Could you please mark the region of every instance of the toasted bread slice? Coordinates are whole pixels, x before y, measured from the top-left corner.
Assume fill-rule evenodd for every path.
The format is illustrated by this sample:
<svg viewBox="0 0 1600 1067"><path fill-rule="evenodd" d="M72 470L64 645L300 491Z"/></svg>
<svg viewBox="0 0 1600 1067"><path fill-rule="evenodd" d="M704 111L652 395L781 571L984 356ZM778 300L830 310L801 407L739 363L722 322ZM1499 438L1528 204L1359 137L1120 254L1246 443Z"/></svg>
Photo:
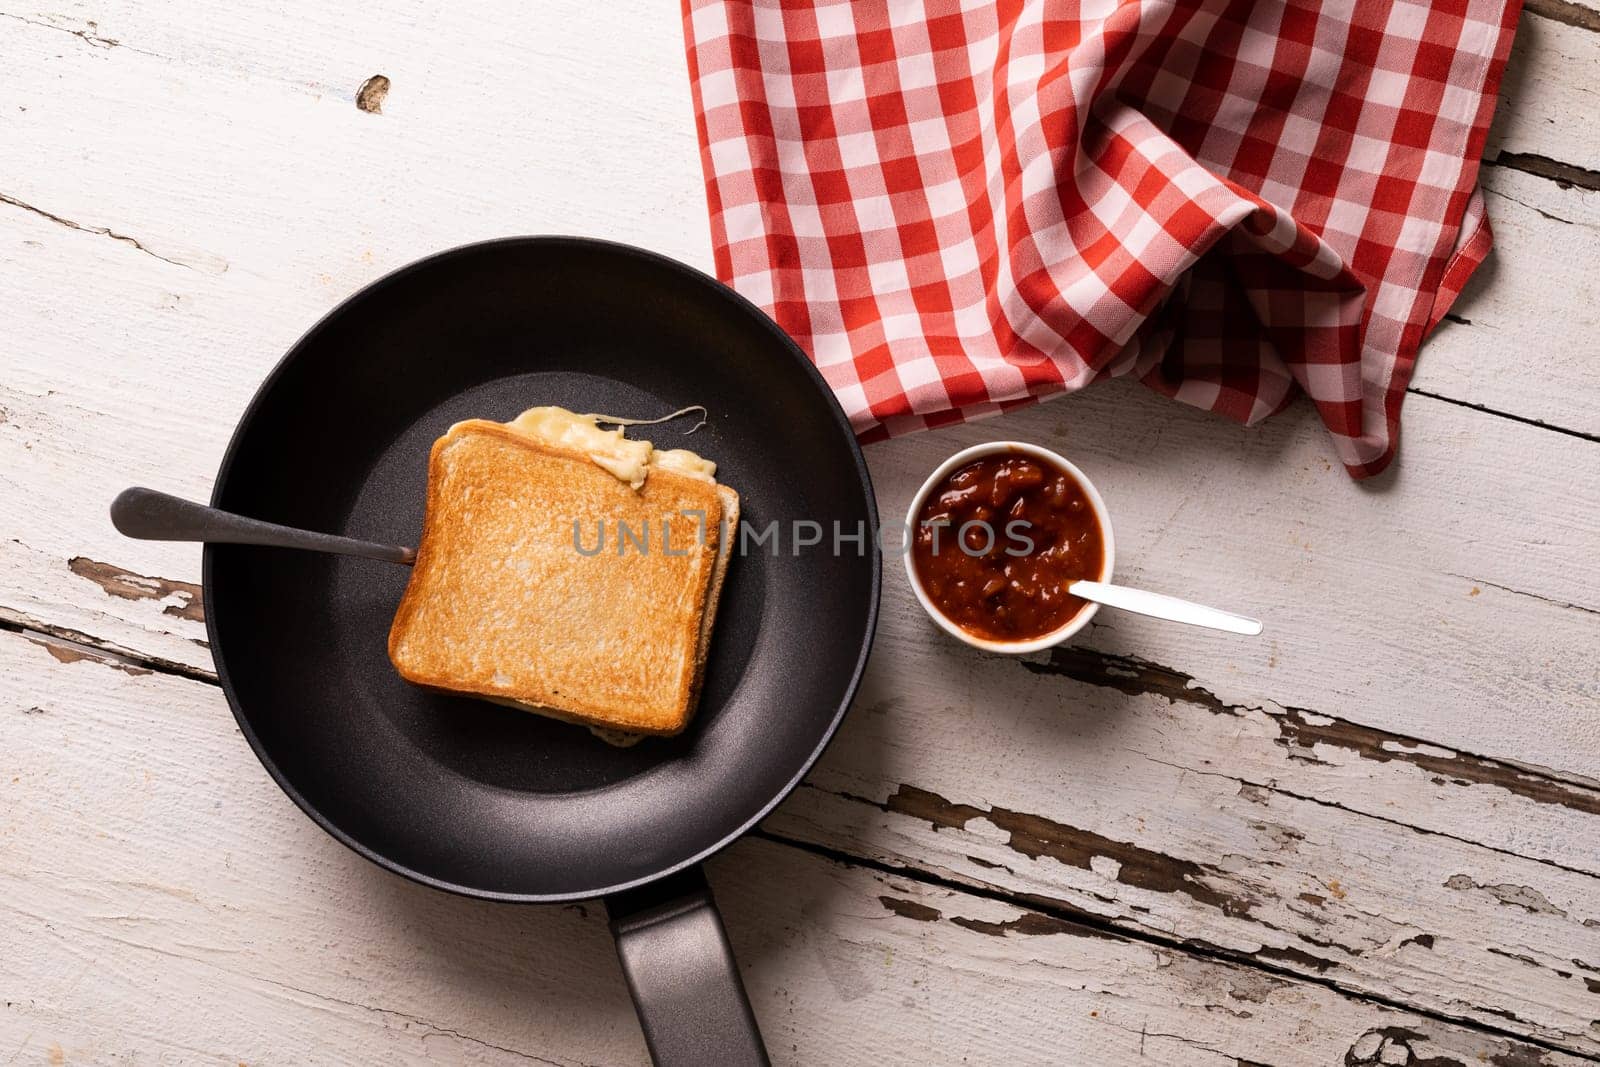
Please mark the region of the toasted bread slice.
<svg viewBox="0 0 1600 1067"><path fill-rule="evenodd" d="M713 626L733 545L736 541L739 518L739 498L737 493L727 486L717 485L717 491L722 496L723 512L717 556L702 618L696 657L696 669L689 712L684 725L692 716L703 678ZM637 730L601 725L592 720L576 716L562 710L515 699L491 698L499 703L555 718L587 726L597 737L617 747L629 747L649 735Z"/></svg>
<svg viewBox="0 0 1600 1067"><path fill-rule="evenodd" d="M436 441L430 456L426 516L416 565L389 635L389 654L401 676L418 685L476 695L605 730L667 735L683 730L697 701L718 596L729 557L726 530L737 530L738 496L731 488L677 471L653 468L637 490L580 450L539 440L504 424L471 419ZM620 537L623 523L634 536Z"/></svg>

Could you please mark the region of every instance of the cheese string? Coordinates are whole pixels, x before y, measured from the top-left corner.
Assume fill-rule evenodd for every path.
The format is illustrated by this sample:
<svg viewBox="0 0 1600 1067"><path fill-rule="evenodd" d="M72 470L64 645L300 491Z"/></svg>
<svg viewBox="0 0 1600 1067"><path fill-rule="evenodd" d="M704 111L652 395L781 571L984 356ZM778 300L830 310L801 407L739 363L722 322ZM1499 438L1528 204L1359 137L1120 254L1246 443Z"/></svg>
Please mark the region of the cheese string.
<svg viewBox="0 0 1600 1067"><path fill-rule="evenodd" d="M645 419L617 417L594 413L587 414L583 417L594 421L618 426L653 425L667 422L693 412L699 412L701 417L697 423L683 434L690 435L707 424L708 414L706 407L699 405L691 405L654 419Z"/></svg>

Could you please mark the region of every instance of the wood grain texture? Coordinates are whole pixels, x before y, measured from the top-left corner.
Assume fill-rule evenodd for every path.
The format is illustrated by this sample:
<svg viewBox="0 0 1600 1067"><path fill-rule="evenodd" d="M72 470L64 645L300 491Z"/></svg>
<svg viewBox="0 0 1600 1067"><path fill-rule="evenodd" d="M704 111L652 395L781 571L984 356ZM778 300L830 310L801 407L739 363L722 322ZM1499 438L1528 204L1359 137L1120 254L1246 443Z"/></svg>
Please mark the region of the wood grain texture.
<svg viewBox="0 0 1600 1067"><path fill-rule="evenodd" d="M1592 370L1600 345L1594 300L1588 298L1600 269L1600 126L1593 121L1600 108L1600 15L1594 7L1565 0L1535 0L1526 4L1504 78L1480 176L1496 247L1452 310L1452 316L1424 344L1412 388L1574 431L1593 439L1600 436L1600 381Z"/></svg>
<svg viewBox="0 0 1600 1067"><path fill-rule="evenodd" d="M1122 579L1263 615L1268 637L1253 644L1106 612L1076 648L1019 662L979 655L935 633L889 561L880 636L862 699L816 776L765 827L773 837L907 871L904 877L834 863L774 841L746 843L714 869L774 1049L793 1062L881 1062L904 1050L980 1061L1006 1046L1023 1062L1462 1062L1535 1063L1600 1052L1600 826L1599 442L1600 131L1593 123L1600 9L1568 0L1533 0L1525 14L1483 175L1499 249L1423 352L1396 468L1372 486L1350 484L1303 407L1248 432L1118 382L997 421L915 436L868 451L885 517L899 516L924 473L962 444L1018 436L1060 448L1093 476L1113 509ZM332 846L268 784L208 684L195 547L125 542L105 522L105 504L127 483L205 497L232 425L261 378L303 329L360 285L425 252L506 232L583 232L643 244L705 267L710 254L675 6L627 4L603 17L569 0L475 17L415 3L216 10L197 4L84 3L52 14L0 6L0 316L1 623L56 635L42 646L1 634L0 785L16 801L3 814L0 1058L64 1059L304 1060L321 1047L350 1058L629 1063L643 1054L596 914L470 906L397 883ZM1060 932L1077 915L1106 936ZM111 1004L142 1005L137 1027Z"/></svg>
<svg viewBox="0 0 1600 1067"><path fill-rule="evenodd" d="M1591 441L1600 440L1600 378L1593 369L1600 352L1600 307L1592 298L1600 271L1600 191L1559 184L1517 169L1496 166L1482 170L1482 184L1496 244L1488 260L1472 278L1450 312L1423 347L1411 390L1560 428ZM1402 449L1413 445L1412 420L1419 404L1413 395L1402 410ZM1599 45L1592 70L1600 70Z"/></svg>
<svg viewBox="0 0 1600 1067"><path fill-rule="evenodd" d="M0 634L0 671L15 683L0 694L1 912L6 951L0 954L0 1050L18 1062L399 1062L586 1064L644 1063L644 1051L598 907L523 908L452 898L381 872L323 835L276 789L240 739L216 687L160 673L134 674L88 658L64 662L24 636ZM1350 998L1326 987L1117 936L1030 909L831 860L768 841L749 840L714 863L711 872L768 1043L778 1063L992 1062L998 1048L1012 1064L1396 1063L1560 1065L1579 1061L1546 1049ZM70 839L93 839L94 848L60 848Z"/></svg>
<svg viewBox="0 0 1600 1067"><path fill-rule="evenodd" d="M1130 580L1262 608L1273 634L1259 647L1119 615L1098 621L1083 646L1023 661L980 655L936 634L891 564L876 650L858 709L807 790L768 824L775 833L1016 894L1030 894L1154 937L1205 945L1391 1000L1592 1051L1600 944L1591 920L1600 793L1584 784L1595 679L1569 670L1594 647L1595 614L1509 589L1592 579L1592 518L1583 503L1600 479L1594 461L1574 474L1565 437L1420 396L1413 401L1437 421L1401 464L1407 492L1357 488L1323 460L1314 422L1292 418L1236 447L1233 427L1111 386L1072 403L1080 421L1064 426L1048 406L1010 418L1007 433L1059 443L1091 472L1111 503ZM902 513L915 481L953 448L994 434L996 423L910 437L872 450L884 515ZM117 594L147 586L83 564L59 568L106 608L142 608L169 630L190 625L167 611L182 595L131 601ZM1485 503L1463 487L1491 481L1505 451L1548 473ZM1254 492L1206 493L1205 485L1250 486L1263 464L1286 464L1299 478ZM1283 538L1216 537L1245 514ZM1373 617L1407 638L1370 656ZM1453 532L1477 515L1483 537L1474 545ZM1530 772L1506 761L1506 753L1559 770ZM1320 529L1339 531L1326 551L1310 545ZM1149 429L1127 438L1129 415L1147 418ZM1531 910L1504 898L1524 886Z"/></svg>
<svg viewBox="0 0 1600 1067"><path fill-rule="evenodd" d="M1526 0L1513 45L1513 51L1501 83L1498 104L1484 156L1492 161L1501 156L1545 158L1570 169L1600 173L1600 133L1589 120L1600 97L1592 72L1600 61L1600 9L1566 0Z"/></svg>

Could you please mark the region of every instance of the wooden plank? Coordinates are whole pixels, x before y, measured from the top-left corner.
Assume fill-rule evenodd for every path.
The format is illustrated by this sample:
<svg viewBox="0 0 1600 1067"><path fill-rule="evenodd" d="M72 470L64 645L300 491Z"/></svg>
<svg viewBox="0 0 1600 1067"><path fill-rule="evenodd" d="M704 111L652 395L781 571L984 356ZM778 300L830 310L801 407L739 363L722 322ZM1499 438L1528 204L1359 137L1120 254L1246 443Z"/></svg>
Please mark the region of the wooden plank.
<svg viewBox="0 0 1600 1067"><path fill-rule="evenodd" d="M1470 281L1447 319L1423 345L1411 389L1558 427L1592 439L1600 439L1600 376L1594 368L1600 345L1600 229L1600 192L1558 184L1517 170L1489 166L1481 176L1496 244L1490 258ZM1417 401L1408 397L1402 416L1402 449L1412 444L1410 418ZM1599 46L1593 69L1600 69Z"/></svg>
<svg viewBox="0 0 1600 1067"><path fill-rule="evenodd" d="M343 850L298 813L253 760L215 687L169 675L146 673L0 634L0 671L15 682L0 694L0 838L8 861L0 865L0 1050L18 1062L267 1062L644 1063L644 1053L597 906L518 908L464 900L408 884ZM1348 997L1324 985L1255 971L1067 922L1054 916L754 840L739 845L711 869L759 1019L778 1063L988 1062L1004 1047L1008 1063L1043 1063L1574 1064L1565 1054Z"/></svg>
<svg viewBox="0 0 1600 1067"><path fill-rule="evenodd" d="M0 483L17 496L46 503L0 546L10 616L47 623L204 671L209 661L176 601L102 597L64 566L75 556L178 583L195 581L197 552L184 547L129 546L110 535L100 514L111 483L87 492L63 473L81 465L203 497L232 423L255 385L297 333L351 289L413 256L469 238L518 229L599 231L659 248L692 262L707 262L693 135L682 120L675 15L655 5L601 28L577 6L518 12L466 72L440 58L476 29L399 19L366 9L263 14L259 32L224 30L169 5L117 9L90 26L83 18L0 18L8 56L0 86L19 105L7 131L25 150L0 159L0 213L11 239L0 243L0 267L12 282L0 299L8 324L0 398ZM1496 268L1457 309L1470 325L1449 324L1425 348L1418 385L1432 392L1589 432L1600 409L1593 366L1594 302L1576 299L1600 272L1593 194L1512 172L1490 171L1491 198L1503 241ZM1507 127L1501 141L1520 152L1545 151L1600 135L1584 121L1586 82L1539 69L1521 77L1511 116L1554 94L1540 121ZM1529 15L1533 36L1581 66L1596 35L1580 23ZM577 69L603 43L635 91L622 99ZM382 64L393 84L380 115L355 108L354 89ZM531 101L489 92L488 70L537 93ZM653 180L637 190L621 185L638 157L651 159ZM296 150L295 178L242 161L279 157ZM193 136L149 153L152 131L182 127ZM1206 437L1205 447L1246 447L1231 428ZM1489 741L1488 751L1549 764L1553 759ZM1433 431L1410 406L1406 441ZM1094 422L1072 399L1059 417ZM85 278L95 279L95 300L74 300ZM1323 709L1325 694L1282 697ZM1138 419L1166 419L1168 412L1141 406ZM264 55L259 41L282 42Z"/></svg>
<svg viewBox="0 0 1600 1067"><path fill-rule="evenodd" d="M127 6L77 16L0 16L0 86L8 151L0 160L0 269L8 283L0 298L8 330L0 345L0 481L9 499L28 499L32 479L61 464L104 464L122 479L204 497L232 425L257 383L299 333L355 288L412 259L458 243L516 232L590 232L659 249L691 262L709 263L710 252L676 8L650 3L598 20L586 5L570 2L499 13L487 37L483 21L302 3L221 24L205 8ZM128 645L158 658L208 670L199 627L165 612L173 603L120 599L99 612L79 579L51 593L31 579L36 566L58 571L69 528L106 534L102 500L89 498L82 509L39 509L26 529L9 528L0 569L6 588L35 591L4 600L11 618L36 618L114 639L122 621L138 620ZM199 556L188 547L142 546L148 573L193 577ZM393 82L380 115L357 110L353 94L380 67ZM593 78L589 55L608 54L607 78ZM94 279L94 300L80 299L86 278Z"/></svg>
<svg viewBox="0 0 1600 1067"><path fill-rule="evenodd" d="M1423 345L1413 388L1595 437L1600 436L1600 376L1592 372L1600 328L1594 296L1600 271L1600 152L1600 128L1593 120L1600 98L1594 74L1600 67L1600 15L1594 7L1565 0L1533 0L1524 7L1485 152L1489 165L1480 174L1496 248L1452 310L1454 315Z"/></svg>
<svg viewBox="0 0 1600 1067"><path fill-rule="evenodd" d="M1597 764L1583 713L1600 699L1594 672L1596 458L1590 444L1413 396L1400 469L1375 491L1347 485L1303 411L1251 434L1115 385L1004 421L874 448L872 464L888 514L938 458L960 444L1006 434L1062 443L1111 496L1129 579L1262 611L1272 640L1253 647L1124 619L1096 627L1084 652L1005 669L934 641L892 572L866 709L890 703L834 748L815 796L795 801L773 828L903 863L931 861L956 877L1043 895L1146 931L1169 929L1349 986L1581 1045L1586 973L1555 950L1569 932L1593 965L1583 921ZM104 501L126 481L204 495L233 418L260 377L303 326L360 283L426 250L511 229L599 231L705 263L703 216L673 11L658 5L599 24L569 4L507 14L493 38L439 15L408 21L374 9L261 13L227 25L169 6L116 10L98 22L30 16L0 20L8 64L0 73L9 141L25 148L0 160L5 375L0 391L0 484L7 500L25 500L0 545L0 613L202 672L209 667L193 602L196 551L120 541L102 522ZM1488 174L1503 267L1424 351L1419 387L1584 432L1597 408L1592 368L1593 194L1499 167ZM1525 35L1514 111L1503 109L1497 152L1589 162L1587 29L1576 16ZM1246 856L1262 873L1200 871L1201 880L1259 896L1249 915L1122 881L1116 846L1135 842L1162 863L1220 866ZM1017 857L995 809L1043 818L1086 833L1088 873L1053 856ZM935 832L916 810L882 811L905 785L987 813ZM381 69L393 82L380 116L355 109L355 87ZM586 55L614 52L628 95L589 75ZM1435 945L1375 943L1373 912ZM1413 853L1380 818L1448 836ZM1448 1002L1451 968L1474 970L1459 992L1472 1010ZM1094 768L1072 749L1090 724ZM1303 894L1323 898L1325 936ZM636 181L637 159L650 159L653 182ZM1295 842L1291 861L1274 858L1278 841ZM1243 814L1258 793L1269 819Z"/></svg>
<svg viewBox="0 0 1600 1067"><path fill-rule="evenodd" d="M1363 797L1373 813L1305 796L1259 773L1251 749L1271 747L1253 716L1234 717L1149 695L1134 699L1050 677L1019 693L997 670L978 669L969 684L997 695L969 712L937 702L959 675L898 677L891 697L877 683L825 762L798 795L765 823L769 832L1102 918L1122 928L1223 952L1448 1016L1497 1025L1590 1055L1600 1050L1592 1028L1600 966L1596 877L1407 825L1434 817L1459 823L1482 811L1504 826L1515 811L1488 788L1343 765L1319 771L1317 792L1328 792L1327 778L1346 778L1342 791ZM1592 843L1600 821L1566 811L1558 832ZM1280 754L1280 762L1316 759L1311 749ZM1229 747L1230 730L1258 742Z"/></svg>
<svg viewBox="0 0 1600 1067"><path fill-rule="evenodd" d="M1261 649L1117 616L1095 626L1085 646L1024 663L928 644L933 629L912 602L890 598L860 707L809 788L768 824L772 831L993 887L1044 898L1146 931L1198 940L1444 1013L1510 1019L1553 1042L1594 1050L1592 981L1600 956L1591 914L1600 795L1591 788L1470 754L1539 749L1584 775L1588 714L1600 696L1591 653L1600 637L1595 611L1509 591L1528 578L1472 580L1490 560L1527 564L1538 551L1573 552L1566 589L1595 582L1580 546L1598 543L1593 518L1526 520L1466 489L1481 483L1533 510L1572 491L1582 501L1600 484L1595 447L1418 396L1413 403L1434 422L1408 446L1399 476L1409 493L1441 490L1428 504L1398 491L1351 490L1292 442L1263 440L1219 472L1218 449L1175 419L1141 435L1124 396L1098 425L1059 424L1071 455L1097 478L1114 512L1134 489L1168 495L1176 518L1150 514L1117 543L1139 583L1207 582L1205 599L1262 605L1272 637ZM983 435L971 426L874 448L875 473L893 456L918 477L951 449ZM1275 505L1243 488L1214 498L1210 486L1249 486L1250 463L1272 461L1304 473L1305 493L1269 482ZM1510 488L1495 473L1507 454L1478 436L1482 428L1509 429L1538 452L1513 463L1527 481ZM1249 531L1288 514L1308 532L1285 548ZM914 478L879 477L886 515L900 510ZM1325 689L1289 691L1321 672Z"/></svg>
<svg viewBox="0 0 1600 1067"><path fill-rule="evenodd" d="M402 12L292 5L220 28L189 4L108 6L96 14L0 17L9 57L0 85L18 104L6 132L21 149L0 165L0 212L26 212L64 231L10 265L35 270L74 232L162 272L173 265L238 273L215 281L181 276L119 293L76 339L98 352L121 336L171 352L205 352L208 362L242 360L257 376L296 334L339 296L408 259L468 239L522 230L593 232L642 243L703 266L710 261L676 11L644 3L601 24L570 0L505 15L490 36L462 20L414 18ZM1548 0L1524 17L1490 148L1491 157L1541 169L1541 160L1600 174L1600 131L1591 123L1600 40L1577 4ZM1549 387L1504 360L1504 337L1521 337L1487 285L1490 306L1475 309L1501 337L1460 349L1433 342L1423 363L1427 389L1591 434L1597 399L1571 369L1582 333L1530 337L1557 368ZM1592 239L1568 233L1519 257L1518 276L1545 281L1541 294L1582 287L1594 270ZM354 94L381 67L392 84L380 115L359 111ZM591 78L589 55L608 55L607 78ZM186 315L207 310L223 319L200 330ZM256 159L283 160L293 150L294 176ZM159 327L141 323L143 311L168 311ZM75 282L88 265L77 261L61 268ZM1515 229L1518 209L1492 202L1493 217L1508 211ZM641 160L648 160L649 182L637 182Z"/></svg>
<svg viewBox="0 0 1600 1067"><path fill-rule="evenodd" d="M1088 643L1093 649L1177 668L1227 704L1302 708L1462 750L1600 779L1600 756L1590 750L1580 709L1598 697L1590 664L1600 595L1592 498L1600 482L1600 448L1420 396L1411 401L1412 433L1396 474L1375 489L1351 484L1328 462L1318 428L1302 409L1250 433L1115 383L1005 419L898 440L868 450L884 517L897 516L926 472L957 447L1005 434L1055 444L1084 465L1108 496L1116 523L1122 574L1130 581L1256 610L1270 622L1264 641L1241 642L1107 612ZM210 669L191 584L198 579L197 549L122 540L102 517L105 502L122 481L148 482L201 496L216 443L180 431L181 409L202 410L226 401L205 399L205 386L176 385L170 421L150 409L164 398L153 369L133 400L123 377L108 388L89 377L68 379L30 410L16 389L0 439L0 476L10 497L36 502L15 516L0 555L8 575L1 604L12 617L41 620L198 671ZM885 615L917 611L891 565ZM918 639L896 652L943 663L952 648ZM117 471L116 480L82 480L84 471ZM1523 473L1503 485L1506 469Z"/></svg>
<svg viewBox="0 0 1600 1067"><path fill-rule="evenodd" d="M1087 666L1062 653L1032 666L975 657L933 634L892 568L866 707L890 703L885 729L908 749L852 732L830 754L823 790L865 797L865 805L821 796L776 830L909 865L931 863L958 877L1043 896L1139 929L1217 945L1390 999L1519 1029L1574 1048L1591 1048L1587 975L1562 952L1595 963L1579 901L1591 893L1594 792L1570 783L1597 775L1584 708L1595 706L1595 677L1573 667L1591 661L1600 584L1592 554L1600 452L1593 445L1421 396L1412 398L1409 443L1387 490L1354 486L1326 461L1319 429L1300 411L1250 433L1115 384L1005 420L894 441L870 453L885 515L898 514L923 474L957 446L1003 434L1055 443L1091 471L1112 504L1128 580L1261 612L1272 630L1256 645L1109 615L1089 636ZM16 516L17 541L4 545L9 609L199 669L207 662L193 605L194 550L122 542L98 520L102 503L76 470L147 470L126 479L174 486L160 470L183 470L202 487L210 460L178 426L221 385L131 381L131 359L110 384L82 374L59 380L66 395L15 398L4 479L38 506ZM971 844L963 834L1008 837L985 818L937 833L910 813L878 811L905 785L970 807L1026 814L1081 831L1101 851L1086 871L1048 856L1022 863L997 839ZM1115 844L1133 843L1181 872L1262 855L1276 833L1305 835L1290 863L1276 859L1234 890L1257 902L1247 909L1120 883ZM1062 738L1049 732L1062 710L1112 724L1090 767L1063 761ZM1530 912L1482 887L1530 886L1552 907ZM1409 849L1411 831L1394 822L1463 838L1463 846ZM1351 884L1351 870L1364 872L1355 903L1345 904L1326 883ZM1245 808L1247 788L1268 790L1269 818ZM167 424L128 394L173 406ZM1524 778L1505 760L1560 770ZM1166 698L1174 677L1184 698L1176 720ZM1371 864L1362 848L1370 835L1388 859ZM1150 819L1158 797L1171 805L1169 818ZM1141 665L1167 668L1141 680ZM1527 472L1508 486L1503 470Z"/></svg>
<svg viewBox="0 0 1600 1067"><path fill-rule="evenodd" d="M925 471L956 444L1003 434L1061 442L1112 490L1128 573L1160 587L1252 605L1276 624L1260 652L1166 629L1140 626L1112 650L1179 668L1233 703L1276 701L1358 721L1469 751L1600 777L1600 764L1559 716L1511 714L1499 703L1548 710L1595 699L1592 677L1567 666L1582 663L1597 593L1592 514L1581 493L1593 490L1595 452L1584 443L1413 396L1399 471L1374 490L1342 483L1303 408L1249 433L1113 383L1000 422L873 449L872 462L887 514L894 514ZM0 546L7 616L62 628L199 671L210 669L189 586L199 578L196 548L124 542L106 524L103 507L121 483L146 483L203 498L235 414L294 329L322 308L286 289L277 297L188 290L167 308L168 285L228 280L158 263L125 245L20 212L7 221L20 240L2 267L12 276L8 371L0 385L0 482L8 496L35 504L17 515ZM1431 342L1422 380L1455 343L1501 364L1501 376L1481 375L1479 389L1500 391L1540 378L1507 361L1501 334L1553 332L1546 350L1571 356L1550 369L1579 387L1600 378L1587 356L1589 307L1550 287L1531 320L1478 317ZM1407 635L1392 672L1366 652L1375 619ZM114 296L76 311L57 305L89 273ZM1524 175L1505 175L1507 186L1551 202L1575 193ZM208 358L175 376L173 354L197 345ZM1470 723L1453 708L1477 703L1489 692L1487 720ZM1447 666L1443 707L1428 673ZM1519 613L1571 623L1530 628ZM1531 473L1501 489L1502 472L1514 467ZM1425 601L1411 596L1410 582L1428 587ZM1239 530L1238 544L1216 533Z"/></svg>
<svg viewBox="0 0 1600 1067"><path fill-rule="evenodd" d="M1073 403L1102 421L1055 435L1050 407L1010 419L1030 438L1086 443L1068 451L1096 476L1118 517L1120 552L1138 581L1206 596L1264 607L1274 637L1261 647L1108 614L1083 648L1021 661L980 655L937 636L891 568L875 655L858 709L807 789L768 825L776 833L1037 898L1146 933L1206 945L1442 1014L1511 1027L1561 1046L1594 1051L1592 980L1600 977L1600 929L1590 926L1600 792L1473 754L1556 747L1559 766L1581 768L1593 679L1569 669L1594 647L1595 614L1506 589L1540 579L1537 565L1488 585L1476 564L1560 562L1564 582L1594 581L1578 547L1591 542L1584 504L1600 470L1560 468L1559 436L1419 396L1437 420L1427 448L1409 450L1401 475L1440 489L1419 499L1357 488L1318 460L1315 426L1289 421L1297 437L1257 436L1219 472L1213 457L1230 455L1212 435L1236 431L1199 415L1160 421L1161 402L1132 390L1119 399L1108 389ZM993 423L907 438L871 450L886 515L901 510L914 482L948 451L992 432ZM1575 491L1569 497L1535 474L1500 500L1480 501L1461 486L1492 483L1502 448ZM1344 528L1344 543L1313 553L1301 538L1215 536L1231 524L1276 522L1283 531ZM1301 475L1269 496L1216 498L1206 485L1252 485L1245 473L1269 461ZM1482 509L1482 544L1452 547L1462 509ZM1431 642L1390 649L1373 636L1371 618ZM1573 509L1522 528L1532 502L1565 500ZM1140 434L1124 420L1145 405L1152 431ZM1315 683L1322 705L1306 701L1291 688ZM1203 663L1193 679L1161 663ZM116 573L96 572L77 581L112 583ZM1440 748L1449 735L1479 744Z"/></svg>
<svg viewBox="0 0 1600 1067"><path fill-rule="evenodd" d="M1592 73L1600 62L1600 13L1593 5L1561 0L1532 0L1526 1L1500 91L1494 123L1486 147L1485 158L1511 157L1508 163L1536 168L1540 159L1600 176L1600 132L1592 121L1600 96Z"/></svg>

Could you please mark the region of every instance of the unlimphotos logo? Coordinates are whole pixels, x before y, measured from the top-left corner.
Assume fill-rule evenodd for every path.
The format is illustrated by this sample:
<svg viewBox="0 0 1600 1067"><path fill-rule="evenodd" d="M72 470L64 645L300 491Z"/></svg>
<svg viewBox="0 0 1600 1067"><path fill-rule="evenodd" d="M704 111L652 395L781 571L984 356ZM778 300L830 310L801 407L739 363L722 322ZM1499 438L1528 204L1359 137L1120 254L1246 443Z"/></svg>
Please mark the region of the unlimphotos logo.
<svg viewBox="0 0 1600 1067"><path fill-rule="evenodd" d="M913 541L903 520L884 523L872 537L864 521L825 523L807 518L784 522L772 519L759 526L742 519L734 532L725 520L718 525L718 544L732 544L737 555L799 556L811 550L828 552L835 556L864 555L870 550L901 555L910 550ZM636 526L625 520L572 520L572 548L582 556L652 554L681 558L708 541L707 513L700 509L686 509L671 517L641 520ZM935 556L953 547L970 557L989 556L998 550L1012 557L1028 556L1035 548L1028 521L1010 520L999 530L988 521L969 520L951 532L949 520L922 521L919 536ZM675 520L692 519L692 524Z"/></svg>

